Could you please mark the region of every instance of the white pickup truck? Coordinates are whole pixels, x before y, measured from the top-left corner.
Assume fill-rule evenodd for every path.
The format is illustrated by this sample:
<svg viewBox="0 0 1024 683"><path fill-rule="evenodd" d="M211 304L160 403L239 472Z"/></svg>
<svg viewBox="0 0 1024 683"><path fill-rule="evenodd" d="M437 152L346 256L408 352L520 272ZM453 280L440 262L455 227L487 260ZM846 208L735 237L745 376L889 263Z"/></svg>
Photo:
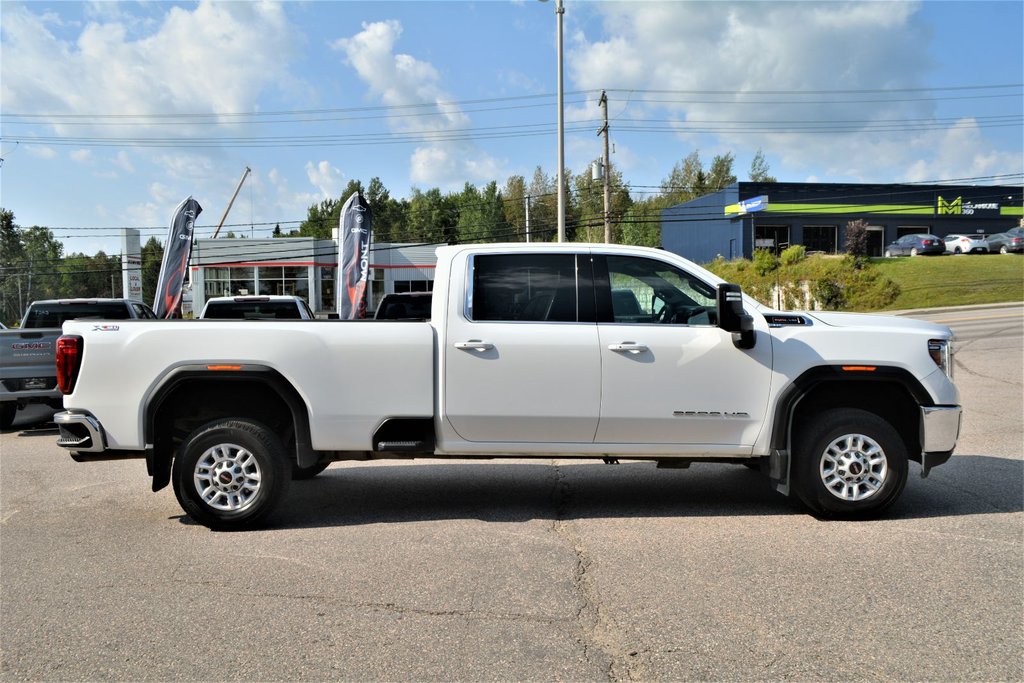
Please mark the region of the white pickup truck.
<svg viewBox="0 0 1024 683"><path fill-rule="evenodd" d="M946 326L877 315L778 312L765 308L699 266L668 252L635 247L572 244L457 245L439 249L430 321L170 321L66 322L56 361L66 410L54 416L61 433L58 442L78 461L145 457L155 492L170 483L181 505L194 520L216 529L259 525L283 501L292 478L314 476L332 461L420 457L652 459L665 468L709 461L757 466L783 495L793 492L817 514L848 517L875 515L901 495L912 459L925 473L949 459L959 434L961 410L952 374L952 334Z"/></svg>

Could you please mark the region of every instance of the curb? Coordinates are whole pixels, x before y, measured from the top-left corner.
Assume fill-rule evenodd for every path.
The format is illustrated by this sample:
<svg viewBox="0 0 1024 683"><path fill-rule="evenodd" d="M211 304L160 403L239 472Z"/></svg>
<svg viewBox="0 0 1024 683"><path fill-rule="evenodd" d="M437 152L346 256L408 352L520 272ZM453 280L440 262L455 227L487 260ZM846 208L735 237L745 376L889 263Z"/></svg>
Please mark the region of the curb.
<svg viewBox="0 0 1024 683"><path fill-rule="evenodd" d="M911 315L982 310L1011 307L1020 307L1024 306L1024 302L1016 301L987 304L975 304L969 305L926 308L911 309L891 311L875 311L871 313L885 315L906 316Z"/></svg>

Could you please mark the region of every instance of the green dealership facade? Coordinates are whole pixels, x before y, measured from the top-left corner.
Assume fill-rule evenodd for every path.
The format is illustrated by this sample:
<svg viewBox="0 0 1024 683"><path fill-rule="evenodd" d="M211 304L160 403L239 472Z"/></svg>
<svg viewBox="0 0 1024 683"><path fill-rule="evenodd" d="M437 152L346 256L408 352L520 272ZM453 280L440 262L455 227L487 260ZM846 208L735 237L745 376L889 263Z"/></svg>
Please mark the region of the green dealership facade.
<svg viewBox="0 0 1024 683"><path fill-rule="evenodd" d="M994 234L1018 226L1024 215L1024 189L1020 186L1002 186L786 183L737 182L717 192L665 209L661 215L662 247L697 262L707 262L719 256L727 258L751 257L754 249L763 248L779 252L791 245L802 244L810 251L837 253L845 250L845 229L849 222L862 219L868 224L869 255L881 256L887 244L906 234L927 233L942 237L952 234Z"/></svg>

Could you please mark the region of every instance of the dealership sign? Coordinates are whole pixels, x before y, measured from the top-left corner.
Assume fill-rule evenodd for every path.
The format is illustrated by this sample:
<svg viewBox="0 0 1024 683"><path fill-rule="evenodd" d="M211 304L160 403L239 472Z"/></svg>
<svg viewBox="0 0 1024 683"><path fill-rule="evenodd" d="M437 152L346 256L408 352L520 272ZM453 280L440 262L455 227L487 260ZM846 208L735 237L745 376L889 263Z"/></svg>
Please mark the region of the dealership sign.
<svg viewBox="0 0 1024 683"><path fill-rule="evenodd" d="M763 195L745 200L741 200L738 205L739 207L739 212L743 214L756 212L766 210L768 206L768 195Z"/></svg>
<svg viewBox="0 0 1024 683"><path fill-rule="evenodd" d="M999 214L1000 210L1000 205L996 202L964 202L961 196L947 201L943 197L939 196L937 200L937 213L940 215L967 215L990 214Z"/></svg>

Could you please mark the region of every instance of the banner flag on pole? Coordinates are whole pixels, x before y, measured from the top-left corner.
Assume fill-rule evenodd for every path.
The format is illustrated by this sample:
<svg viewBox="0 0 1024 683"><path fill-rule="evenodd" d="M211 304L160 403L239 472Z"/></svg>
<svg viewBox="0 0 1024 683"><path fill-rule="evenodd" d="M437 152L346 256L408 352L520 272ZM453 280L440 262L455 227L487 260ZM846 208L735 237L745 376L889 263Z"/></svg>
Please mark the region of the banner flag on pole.
<svg viewBox="0 0 1024 683"><path fill-rule="evenodd" d="M175 317L181 304L182 288L188 268L193 241L194 224L202 209L198 202L190 196L178 205L172 217L167 240L165 244L162 262L155 295L153 309L157 317L162 319Z"/></svg>
<svg viewBox="0 0 1024 683"><path fill-rule="evenodd" d="M350 196L343 206L340 216L338 310L340 319L356 319L365 317L366 307L365 297L369 272L369 245L371 237L371 215L368 203L360 192L356 192Z"/></svg>

